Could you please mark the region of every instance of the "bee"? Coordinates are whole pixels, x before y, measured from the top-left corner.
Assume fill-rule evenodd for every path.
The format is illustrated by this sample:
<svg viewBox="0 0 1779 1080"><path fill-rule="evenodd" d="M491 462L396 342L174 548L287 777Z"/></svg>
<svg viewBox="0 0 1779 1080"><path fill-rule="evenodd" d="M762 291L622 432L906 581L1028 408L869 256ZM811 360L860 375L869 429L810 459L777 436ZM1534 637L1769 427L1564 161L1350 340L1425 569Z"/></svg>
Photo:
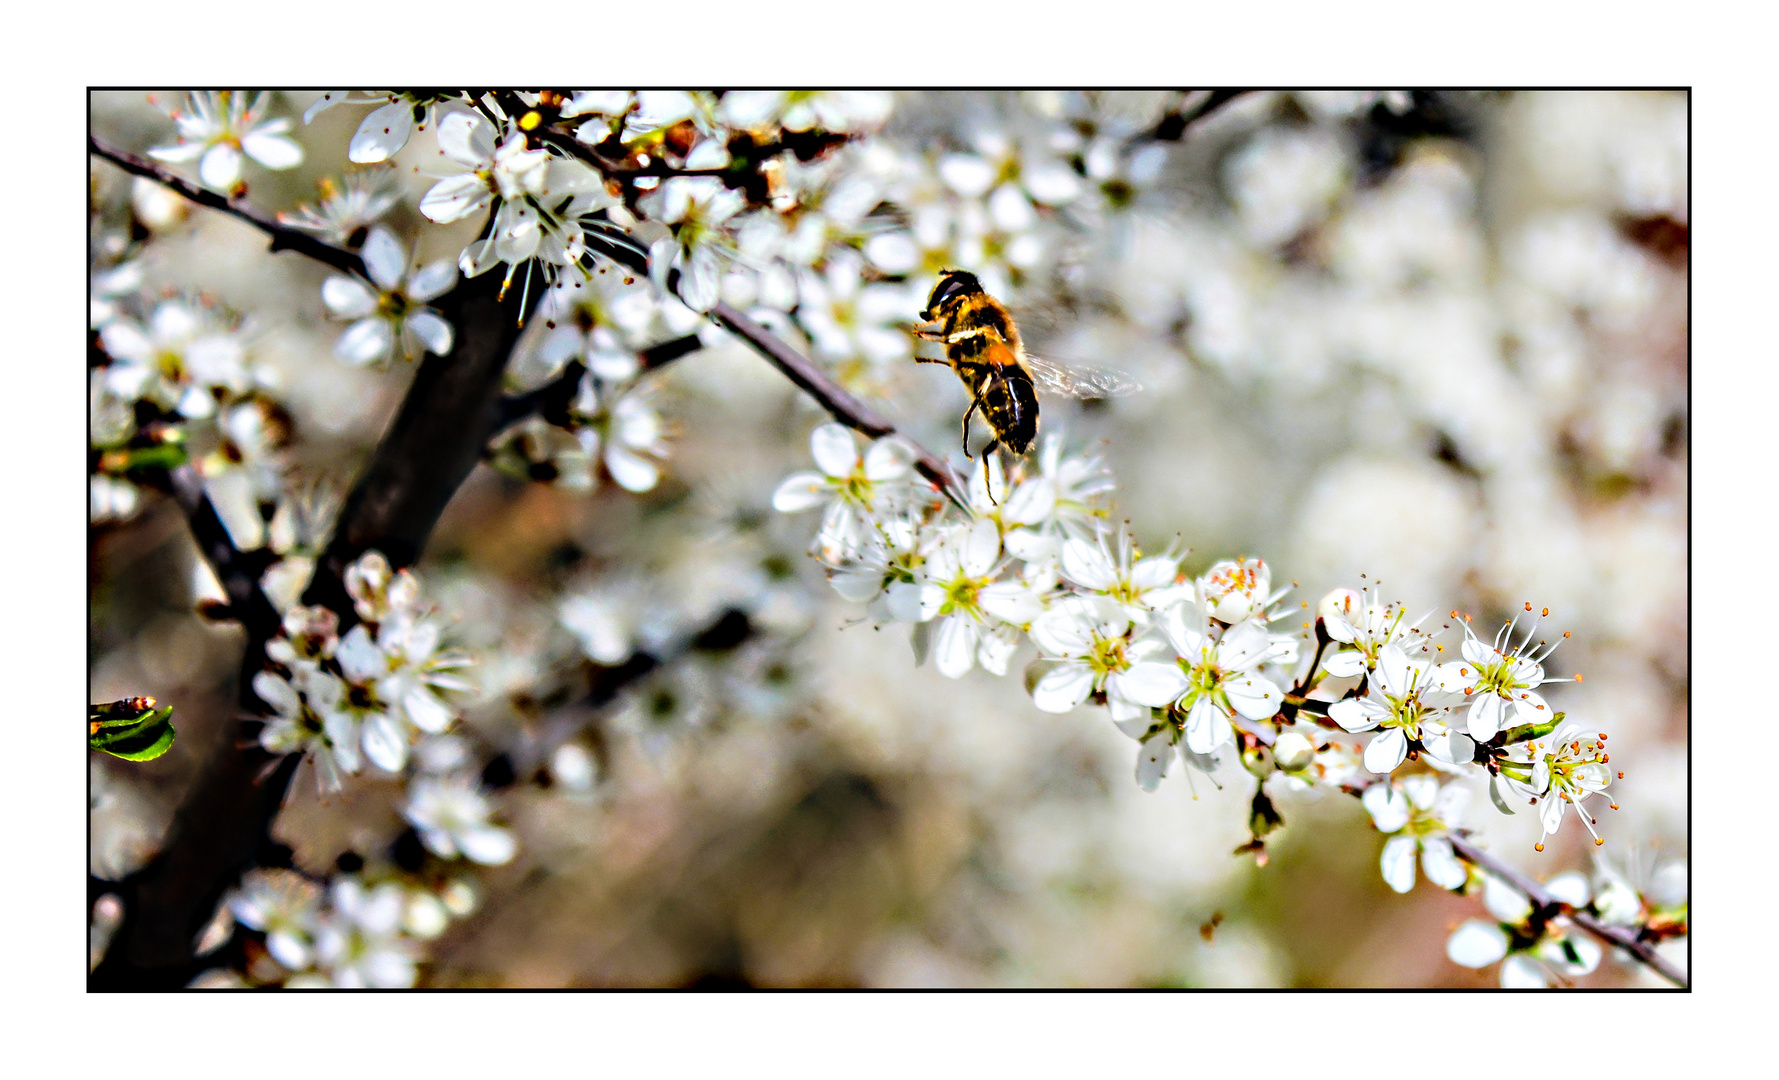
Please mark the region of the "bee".
<svg viewBox="0 0 1779 1080"><path fill-rule="evenodd" d="M963 449L968 457L969 421L978 410L993 436L976 457L982 459L1000 445L1017 455L1025 455L1037 436L1039 417L1038 388L1063 396L1092 399L1115 396L1141 389L1130 377L1110 370L1067 368L1044 361L1025 352L1016 324L1005 306L983 290L976 276L963 270L946 270L936 284L920 317L928 322L913 331L918 338L944 344L945 359L916 357L917 362L945 364L953 368L972 398L962 420Z"/></svg>

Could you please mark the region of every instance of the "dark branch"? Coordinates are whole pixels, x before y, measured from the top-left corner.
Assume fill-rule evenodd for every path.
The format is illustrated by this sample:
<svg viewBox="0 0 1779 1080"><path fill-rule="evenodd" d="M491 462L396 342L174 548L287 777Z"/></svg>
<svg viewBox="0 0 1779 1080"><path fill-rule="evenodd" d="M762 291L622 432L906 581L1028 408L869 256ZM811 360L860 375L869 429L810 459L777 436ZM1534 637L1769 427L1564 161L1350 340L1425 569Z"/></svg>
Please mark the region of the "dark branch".
<svg viewBox="0 0 1779 1080"><path fill-rule="evenodd" d="M428 356L419 368L393 423L342 510L341 522L316 571L304 601L328 605L350 623L354 611L343 585L344 568L365 549L378 548L398 567L414 562L447 502L475 464L499 420L501 374L518 332L519 297L500 300L500 275L490 274L463 282L436 305L459 330L451 357ZM115 886L126 911L106 957L88 980L91 989L160 989L182 987L207 964L192 954L193 942L228 889L250 868L276 862L268 854L270 829L302 755L272 756L253 742L241 746L239 728L225 723L200 775L175 815L159 856ZM251 626L239 673L241 711L250 717L267 711L251 690L252 677L265 666L264 648L272 632Z"/></svg>
<svg viewBox="0 0 1779 1080"><path fill-rule="evenodd" d="M1464 860L1493 875L1522 893L1541 911L1559 912L1607 945L1624 949L1660 975L1683 989L1688 987L1687 977L1657 953L1635 928L1605 924L1588 912L1575 909L1552 896L1542 884L1496 859L1467 839L1454 833L1448 836L1454 850Z"/></svg>
<svg viewBox="0 0 1779 1080"><path fill-rule="evenodd" d="M718 302L708 313L712 319L742 339L830 412L837 420L873 439L897 434L895 427L830 378L823 371L748 317L725 303ZM899 436L916 451L916 468L940 491L956 501L964 489L949 468L929 451L906 436Z"/></svg>
<svg viewBox="0 0 1779 1080"><path fill-rule="evenodd" d="M250 636L268 638L277 633L281 618L261 589L260 579L276 557L266 550L243 552L236 548L228 531L204 490L202 482L195 469L188 464L165 473L144 477L145 481L169 494L182 509L195 542L221 584L227 597L227 612L210 612L212 618L225 617L240 622Z"/></svg>
<svg viewBox="0 0 1779 1080"><path fill-rule="evenodd" d="M554 423L566 423L568 406L577 395L581 379L587 369L578 361L570 361L559 375L543 385L523 393L502 399L500 427L504 428L521 419L535 413ZM701 348L703 343L693 334L663 342L637 353L641 371L653 371Z"/></svg>
<svg viewBox="0 0 1779 1080"><path fill-rule="evenodd" d="M1182 95L1181 104L1170 110L1150 129L1134 137L1133 141L1151 140L1156 141L1179 141L1193 125L1238 97L1251 91L1220 89L1208 92L1207 96L1189 108L1183 106L1186 95Z"/></svg>
<svg viewBox="0 0 1779 1080"><path fill-rule="evenodd" d="M285 225L255 208L243 198L231 198L203 188L150 160L113 147L96 136L89 136L89 148L93 154L131 173L154 181L201 205L221 211L247 223L267 234L271 239L270 251L290 250L301 253L342 271L362 276L366 275L365 265L359 256L331 245L310 234Z"/></svg>

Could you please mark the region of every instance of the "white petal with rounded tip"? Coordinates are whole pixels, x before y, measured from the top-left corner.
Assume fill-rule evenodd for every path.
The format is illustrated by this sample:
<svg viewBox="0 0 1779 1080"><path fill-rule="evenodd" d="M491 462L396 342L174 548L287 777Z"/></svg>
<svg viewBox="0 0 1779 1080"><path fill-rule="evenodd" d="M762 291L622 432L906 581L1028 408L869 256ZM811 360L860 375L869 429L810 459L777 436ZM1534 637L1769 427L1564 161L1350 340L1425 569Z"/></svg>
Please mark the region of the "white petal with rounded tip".
<svg viewBox="0 0 1779 1080"><path fill-rule="evenodd" d="M323 301L330 313L340 318L357 319L369 315L377 309L379 298L366 284L355 278L339 275L325 279L321 292Z"/></svg>
<svg viewBox="0 0 1779 1080"><path fill-rule="evenodd" d="M186 142L171 147L155 148L148 151L150 157L170 163L186 163L200 158L208 148L204 142Z"/></svg>
<svg viewBox="0 0 1779 1080"><path fill-rule="evenodd" d="M985 612L1016 626L1025 626L1044 612L1042 601L1026 585L1017 581L1001 581L984 587L978 594L978 603Z"/></svg>
<svg viewBox="0 0 1779 1080"><path fill-rule="evenodd" d="M1143 742L1139 749L1136 766L1136 779L1144 791L1153 793L1158 787L1159 783L1165 776L1177 752L1165 733L1160 733Z"/></svg>
<svg viewBox="0 0 1779 1080"><path fill-rule="evenodd" d="M1546 883L1546 889L1555 899L1576 907L1586 906L1591 898L1591 888L1586 875L1573 871L1569 871L1550 878Z"/></svg>
<svg viewBox="0 0 1779 1080"><path fill-rule="evenodd" d="M823 504L831 495L825 476L812 472L805 472L792 475L782 482L773 494L772 505L776 511L791 513L809 509Z"/></svg>
<svg viewBox="0 0 1779 1080"><path fill-rule="evenodd" d="M418 203L421 213L434 223L450 223L465 217L485 205L491 198L488 188L475 174L464 174L439 180Z"/></svg>
<svg viewBox="0 0 1779 1080"><path fill-rule="evenodd" d="M1565 801L1557 791L1551 791L1543 797L1539 807L1539 814L1543 831L1547 835L1556 832L1560 826L1564 811Z"/></svg>
<svg viewBox="0 0 1779 1080"><path fill-rule="evenodd" d="M1233 727L1227 715L1206 697L1202 697L1191 706L1186 725L1186 744L1188 749L1197 754L1208 754L1233 738Z"/></svg>
<svg viewBox="0 0 1779 1080"><path fill-rule="evenodd" d="M1384 881L1397 893L1406 893L1412 890L1415 879L1415 858L1418 842L1411 836L1396 836L1387 842L1381 854L1380 865Z"/></svg>
<svg viewBox="0 0 1779 1080"><path fill-rule="evenodd" d="M1276 714L1282 701L1282 694L1276 685L1268 679L1258 676L1235 675L1226 679L1222 687L1238 713L1251 720L1266 720Z"/></svg>
<svg viewBox="0 0 1779 1080"><path fill-rule="evenodd" d="M973 667L978 635L978 626L966 617L953 615L941 620L937 627L933 646L936 666L940 673L951 678L960 678Z"/></svg>
<svg viewBox="0 0 1779 1080"><path fill-rule="evenodd" d="M370 279L384 291L392 291L402 284L406 268L406 253L401 243L387 227L375 226L370 230L361 251Z"/></svg>
<svg viewBox="0 0 1779 1080"><path fill-rule="evenodd" d="M1363 764L1372 773L1389 774L1406 759L1407 738L1399 728L1390 728L1382 731L1368 743L1363 755Z"/></svg>
<svg viewBox="0 0 1779 1080"><path fill-rule="evenodd" d="M262 670L253 677L252 684L254 693L272 707L277 714L289 717L299 716L301 709L301 702L296 691L286 680L272 672Z"/></svg>
<svg viewBox="0 0 1779 1080"><path fill-rule="evenodd" d="M1393 833L1402 829L1409 822L1410 804L1405 795L1392 784L1386 782L1372 785L1366 789L1361 798L1362 803L1372 817L1376 828L1382 833Z"/></svg>
<svg viewBox="0 0 1779 1080"><path fill-rule="evenodd" d="M1353 644L1358 636L1357 629L1344 618L1338 616L1324 617L1323 624L1328 634L1333 640L1346 644Z"/></svg>
<svg viewBox="0 0 1779 1080"><path fill-rule="evenodd" d="M1543 969L1531 958L1522 954L1509 957L1504 963L1501 970L1501 987L1511 989L1542 989L1549 986L1549 980Z"/></svg>
<svg viewBox="0 0 1779 1080"><path fill-rule="evenodd" d="M998 528L992 520L984 518L977 521L964 538L960 561L963 572L973 577L985 576L992 568L1000 552L1000 540Z"/></svg>
<svg viewBox="0 0 1779 1080"><path fill-rule="evenodd" d="M1502 727L1502 723L1507 705L1499 695L1491 692L1478 695L1468 711L1467 722L1467 730L1471 737L1479 741L1486 741L1494 736Z"/></svg>
<svg viewBox="0 0 1779 1080"><path fill-rule="evenodd" d="M362 743L365 756L374 764L385 772L394 773L400 772L407 760L407 743L394 719L386 714L376 714L365 723L362 735Z"/></svg>
<svg viewBox="0 0 1779 1080"><path fill-rule="evenodd" d="M1061 554L1060 567L1062 574L1072 582L1090 590L1108 590L1117 583L1116 571L1104 549L1098 545L1076 538L1064 543Z"/></svg>
<svg viewBox="0 0 1779 1080"><path fill-rule="evenodd" d="M838 423L825 423L812 431L810 442L812 455L817 464L828 476L839 479L849 476L858 465L860 460L854 436L850 429Z"/></svg>
<svg viewBox="0 0 1779 1080"><path fill-rule="evenodd" d="M204 185L225 194L231 191L241 178L243 159L242 152L230 143L216 143L205 151L199 164L199 176Z"/></svg>
<svg viewBox="0 0 1779 1080"><path fill-rule="evenodd" d="M1344 699L1329 705L1327 715L1347 731L1357 733L1372 729L1377 726L1377 719L1366 710L1362 701L1358 699Z"/></svg>
<svg viewBox="0 0 1779 1080"><path fill-rule="evenodd" d="M416 272L408 282L407 295L412 301L425 302L444 294L456 283L458 271L450 260L440 260L429 264Z"/></svg>
<svg viewBox="0 0 1779 1080"><path fill-rule="evenodd" d="M1021 183L1034 199L1049 206L1058 206L1075 198L1080 189L1080 180L1073 170L1059 162L1047 162L1028 167L1022 171Z"/></svg>
<svg viewBox="0 0 1779 1080"><path fill-rule="evenodd" d="M1365 657L1356 650L1341 650L1325 657L1323 667L1328 674L1335 677L1353 677L1363 674L1367 669Z"/></svg>
<svg viewBox="0 0 1779 1080"><path fill-rule="evenodd" d="M264 167L274 170L284 170L300 165L304 158L303 146L287 135L264 130L267 126L248 134L242 140L243 149L247 155Z"/></svg>
<svg viewBox="0 0 1779 1080"><path fill-rule="evenodd" d="M941 179L956 192L967 197L975 197L985 194L994 180L994 170L992 165L982 158L971 154L949 154L940 159L938 169Z"/></svg>
<svg viewBox="0 0 1779 1080"><path fill-rule="evenodd" d="M1184 672L1174 662L1145 662L1135 664L1123 674L1122 682L1124 695L1137 704L1152 707L1161 707L1171 704L1181 696L1190 684Z"/></svg>
<svg viewBox="0 0 1779 1080"><path fill-rule="evenodd" d="M1009 663L1018 648L1019 640L1016 634L1002 634L982 630L979 634L979 644L977 652L977 661L985 671L998 677L1006 675Z"/></svg>
<svg viewBox="0 0 1779 1080"><path fill-rule="evenodd" d="M659 481L659 469L654 463L619 445L607 445L604 455L604 461L608 471L620 486L634 493L642 493L653 489Z"/></svg>
<svg viewBox="0 0 1779 1080"><path fill-rule="evenodd" d="M516 839L509 830L490 825L469 830L460 834L457 839L465 857L481 865L502 865L510 861L516 853Z"/></svg>
<svg viewBox="0 0 1779 1080"><path fill-rule="evenodd" d="M348 160L361 164L385 161L403 147L409 139L412 126L412 105L406 102L398 101L380 107L367 114L354 133L348 148ZM458 162L463 165L474 162Z"/></svg>
<svg viewBox="0 0 1779 1080"><path fill-rule="evenodd" d="M1094 677L1093 671L1084 663L1066 663L1057 667L1041 678L1032 693L1034 704L1042 711L1058 714L1069 712L1087 698L1092 689Z"/></svg>
<svg viewBox="0 0 1779 1080"><path fill-rule="evenodd" d="M1434 837L1425 841L1422 853L1422 868L1430 882L1449 890L1456 890L1462 887L1467 879L1467 872L1463 864L1456 856L1449 841L1442 837Z"/></svg>
<svg viewBox="0 0 1779 1080"><path fill-rule="evenodd" d="M1472 918L1461 925L1448 941L1446 950L1449 959L1459 965L1471 968L1482 968L1501 960L1507 953L1508 939L1498 925Z"/></svg>
<svg viewBox="0 0 1779 1080"><path fill-rule="evenodd" d="M440 150L452 160L467 167L478 168L489 162L495 152L494 133L487 121L475 114L454 112L444 117L437 127L437 139Z"/></svg>
<svg viewBox="0 0 1779 1080"><path fill-rule="evenodd" d="M531 258L538 248L542 238L542 230L535 216L529 212L508 213L506 209L514 204L508 203L503 207L502 216L506 223L504 227L498 227L493 238L497 258L504 263L516 264Z"/></svg>
<svg viewBox="0 0 1779 1080"><path fill-rule="evenodd" d="M443 732L455 715L428 690L422 687L413 687L402 696L402 707L407 719L422 731L430 733Z"/></svg>
<svg viewBox="0 0 1779 1080"><path fill-rule="evenodd" d="M348 327L335 342L334 352L341 360L356 366L362 366L386 357L394 342L394 330L387 320L376 317L360 319Z"/></svg>
<svg viewBox="0 0 1779 1080"><path fill-rule="evenodd" d="M864 458L865 476L876 483L898 479L907 475L915 459L913 450L898 439L878 439L868 449Z"/></svg>
<svg viewBox="0 0 1779 1080"><path fill-rule="evenodd" d="M454 343L454 335L450 324L436 313L429 310L422 310L410 314L405 321L405 328L421 341L434 355L443 356L449 355Z"/></svg>

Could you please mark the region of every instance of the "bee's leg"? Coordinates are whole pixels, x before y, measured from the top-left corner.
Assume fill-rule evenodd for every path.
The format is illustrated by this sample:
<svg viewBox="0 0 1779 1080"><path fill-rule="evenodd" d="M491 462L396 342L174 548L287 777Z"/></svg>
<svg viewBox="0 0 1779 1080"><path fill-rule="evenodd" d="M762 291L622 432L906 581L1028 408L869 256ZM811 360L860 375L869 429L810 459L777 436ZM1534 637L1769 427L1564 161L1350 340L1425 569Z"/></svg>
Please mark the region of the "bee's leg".
<svg viewBox="0 0 1779 1080"><path fill-rule="evenodd" d="M917 338L930 341L945 341L943 323L934 321L913 327L911 331Z"/></svg>
<svg viewBox="0 0 1779 1080"><path fill-rule="evenodd" d="M965 455L969 457L968 446L968 435L970 418L980 404L979 400L973 398L963 417L961 426L962 438L962 449Z"/></svg>
<svg viewBox="0 0 1779 1080"><path fill-rule="evenodd" d="M984 476L985 491L988 495L992 505L998 506L998 501L993 494L990 470L986 468L986 462L990 454L995 452L1001 443L998 437L994 437L983 447L978 456L978 461L983 463L982 472Z"/></svg>
<svg viewBox="0 0 1779 1080"><path fill-rule="evenodd" d="M943 358L933 358L916 356L914 358L916 363L929 363L950 365L950 360Z"/></svg>

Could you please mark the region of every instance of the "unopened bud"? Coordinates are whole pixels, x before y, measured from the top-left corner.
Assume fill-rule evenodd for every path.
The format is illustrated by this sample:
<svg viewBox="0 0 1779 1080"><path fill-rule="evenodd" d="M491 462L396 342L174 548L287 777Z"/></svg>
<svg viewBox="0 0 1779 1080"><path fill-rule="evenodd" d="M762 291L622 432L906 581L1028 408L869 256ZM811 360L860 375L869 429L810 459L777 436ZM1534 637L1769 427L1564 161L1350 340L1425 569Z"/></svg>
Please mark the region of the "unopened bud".
<svg viewBox="0 0 1779 1080"><path fill-rule="evenodd" d="M1350 622L1352 613L1358 610L1362 602L1361 593L1348 588L1337 588L1324 596L1319 602L1316 609L1319 617L1324 618L1338 617Z"/></svg>
<svg viewBox="0 0 1779 1080"><path fill-rule="evenodd" d="M1241 755L1243 765L1253 775L1262 779L1272 774L1275 770L1274 755L1272 749L1255 741L1252 745L1244 745Z"/></svg>
<svg viewBox="0 0 1779 1080"><path fill-rule="evenodd" d="M1308 737L1296 732L1285 732L1278 737L1272 749L1274 761L1278 768L1287 772L1294 772L1306 768L1315 760L1315 746Z"/></svg>

